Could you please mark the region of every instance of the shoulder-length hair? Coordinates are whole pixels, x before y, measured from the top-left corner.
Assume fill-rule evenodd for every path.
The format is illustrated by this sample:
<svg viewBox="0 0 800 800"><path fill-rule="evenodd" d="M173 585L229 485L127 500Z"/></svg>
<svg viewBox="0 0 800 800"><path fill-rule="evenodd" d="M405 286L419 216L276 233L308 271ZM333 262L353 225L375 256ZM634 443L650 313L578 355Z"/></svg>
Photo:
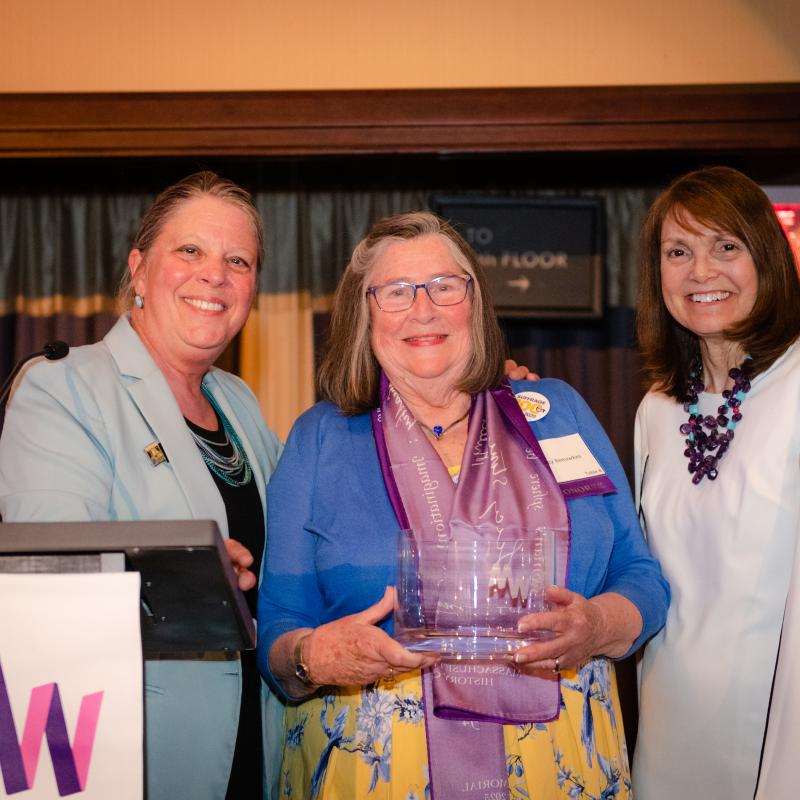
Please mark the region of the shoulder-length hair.
<svg viewBox="0 0 800 800"><path fill-rule="evenodd" d="M331 318L329 343L319 371L317 381L319 394L339 407L347 415L363 413L379 405L379 383L380 367L371 348L369 299L367 295L368 281L377 262L391 245L421 237L432 236L440 238L448 247L457 266L472 277L472 302L469 322L472 350L468 363L455 388L472 395L499 385L504 381L505 343L494 312L484 272L470 246L446 221L429 212L416 212L397 215L379 220L356 247L335 293Z"/></svg>
<svg viewBox="0 0 800 800"><path fill-rule="evenodd" d="M235 183L207 170L194 173L163 190L156 198L143 217L132 247L145 253L153 244L168 219L182 203L192 199L207 196L214 197L234 205L248 216L255 232L257 247L257 272L260 272L264 254L264 229L261 216L249 192ZM133 276L126 268L117 293L117 305L121 314L130 309L134 299Z"/></svg>
<svg viewBox="0 0 800 800"><path fill-rule="evenodd" d="M643 227L640 246L640 269L637 311L637 334L648 385L676 399L682 399L691 365L700 357L700 341L698 336L676 322L665 306L661 285L662 226L668 216L689 230L692 218L708 228L735 236L745 244L754 263L757 276L757 296L748 316L723 332L726 338L739 344L749 356L748 373L754 376L769 368L800 335L800 286L791 247L768 198L758 185L739 171L728 167L716 166L691 172L675 180L653 203Z"/></svg>

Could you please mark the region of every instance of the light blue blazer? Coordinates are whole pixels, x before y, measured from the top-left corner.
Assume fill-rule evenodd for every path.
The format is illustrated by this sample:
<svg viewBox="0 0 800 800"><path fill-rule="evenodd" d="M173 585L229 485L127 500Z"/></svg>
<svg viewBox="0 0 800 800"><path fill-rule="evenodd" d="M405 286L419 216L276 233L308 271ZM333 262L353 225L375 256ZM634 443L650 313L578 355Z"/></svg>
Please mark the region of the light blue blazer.
<svg viewBox="0 0 800 800"><path fill-rule="evenodd" d="M224 503L199 453L166 380L124 315L101 342L73 349L62 361L34 361L19 381L10 402L0 443L0 513L5 521L34 521L215 519L224 537L229 535ZM241 693L240 663L221 654L195 654L182 660L147 660L145 666L146 769L149 800L222 800L225 795L235 745ZM266 485L282 448L277 438L266 426L257 401L242 379L212 367L203 381L242 439L264 505ZM271 788L277 781L277 755L282 745L282 705L264 686L265 784ZM170 460L154 467L144 448L159 441Z"/></svg>

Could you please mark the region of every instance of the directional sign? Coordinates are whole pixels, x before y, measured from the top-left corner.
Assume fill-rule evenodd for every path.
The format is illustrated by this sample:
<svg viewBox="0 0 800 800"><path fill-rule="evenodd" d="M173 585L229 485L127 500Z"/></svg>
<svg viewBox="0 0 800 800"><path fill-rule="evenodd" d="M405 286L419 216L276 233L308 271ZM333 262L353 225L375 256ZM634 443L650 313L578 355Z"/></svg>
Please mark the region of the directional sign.
<svg viewBox="0 0 800 800"><path fill-rule="evenodd" d="M506 285L510 287L515 287L519 288L522 293L526 293L530 286L530 280L524 275L520 276L522 277L507 280Z"/></svg>
<svg viewBox="0 0 800 800"><path fill-rule="evenodd" d="M602 316L603 306L604 240L605 210L602 198L519 198L467 195L463 196L434 196L431 203L433 209L451 222L474 249L486 273L496 309L503 316L595 318Z"/></svg>

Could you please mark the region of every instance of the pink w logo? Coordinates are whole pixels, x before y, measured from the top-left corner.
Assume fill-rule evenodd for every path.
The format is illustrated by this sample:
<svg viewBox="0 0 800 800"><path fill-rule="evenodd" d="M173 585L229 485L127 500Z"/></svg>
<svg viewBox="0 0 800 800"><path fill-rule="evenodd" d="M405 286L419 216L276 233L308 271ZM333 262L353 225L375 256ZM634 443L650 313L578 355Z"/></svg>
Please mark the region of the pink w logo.
<svg viewBox="0 0 800 800"><path fill-rule="evenodd" d="M46 735L60 797L84 791L87 778L102 700L103 692L85 695L82 699L72 745L69 740L58 687L55 682L32 688L22 739L18 740L9 697L3 673L0 665L0 762L6 794L10 795L33 788L42 740Z"/></svg>

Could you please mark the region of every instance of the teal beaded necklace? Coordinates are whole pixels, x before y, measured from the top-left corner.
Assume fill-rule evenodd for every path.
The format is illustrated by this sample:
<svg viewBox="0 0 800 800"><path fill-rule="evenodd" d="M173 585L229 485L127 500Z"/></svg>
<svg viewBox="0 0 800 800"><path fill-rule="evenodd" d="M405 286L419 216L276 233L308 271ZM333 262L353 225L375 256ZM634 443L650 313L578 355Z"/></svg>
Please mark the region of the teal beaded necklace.
<svg viewBox="0 0 800 800"><path fill-rule="evenodd" d="M243 446L235 430L219 407L210 391L202 384L201 390L215 412L221 423L225 437L224 442L218 443L208 439L190 427L190 431L204 461L210 471L227 484L234 487L241 487L247 485L252 479L252 469ZM219 453L217 447L225 447L229 445L231 449L231 456L224 456Z"/></svg>

